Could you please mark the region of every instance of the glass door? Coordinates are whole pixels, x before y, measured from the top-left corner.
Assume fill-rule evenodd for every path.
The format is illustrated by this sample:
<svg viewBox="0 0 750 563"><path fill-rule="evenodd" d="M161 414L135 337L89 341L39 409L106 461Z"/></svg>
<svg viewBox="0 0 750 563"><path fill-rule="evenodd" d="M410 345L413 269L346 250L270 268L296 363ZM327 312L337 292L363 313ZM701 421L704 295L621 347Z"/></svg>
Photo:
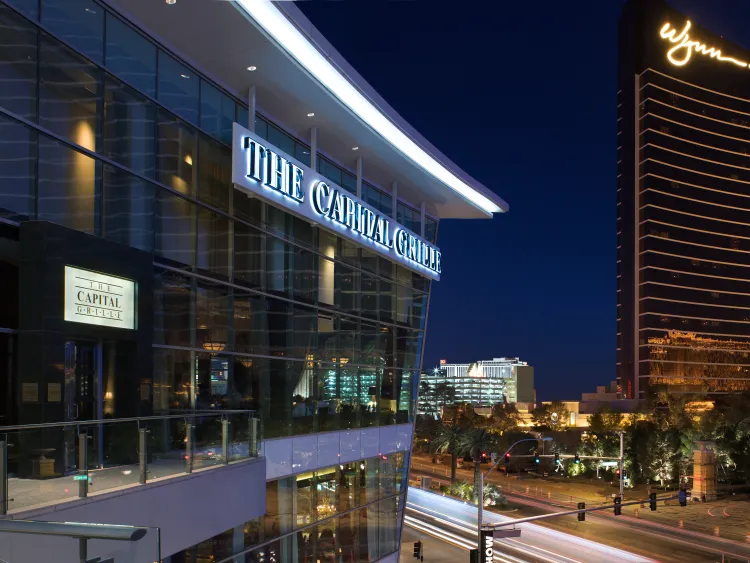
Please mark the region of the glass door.
<svg viewBox="0 0 750 563"><path fill-rule="evenodd" d="M64 387L65 414L67 422L94 420L100 417L102 399L100 390L101 354L101 347L98 342L88 341L66 341L65 346ZM76 471L78 467L77 451L78 447L78 429L74 426L67 426L65 432L65 473ZM90 435L100 443L99 433L89 429ZM95 444L89 443L89 449Z"/></svg>

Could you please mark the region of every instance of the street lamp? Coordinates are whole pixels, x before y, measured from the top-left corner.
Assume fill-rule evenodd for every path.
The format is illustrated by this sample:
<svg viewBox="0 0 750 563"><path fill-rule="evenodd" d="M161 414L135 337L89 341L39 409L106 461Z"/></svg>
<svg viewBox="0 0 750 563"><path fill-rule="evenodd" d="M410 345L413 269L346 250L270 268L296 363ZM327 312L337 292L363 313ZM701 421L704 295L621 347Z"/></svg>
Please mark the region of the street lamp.
<svg viewBox="0 0 750 563"><path fill-rule="evenodd" d="M510 454L511 450L518 444L525 441L544 442L554 440L550 437L541 437L537 438L525 438L517 441L510 446L502 456L499 456L498 460L497 460L484 475L480 470L479 476L478 491L478 544L479 553L481 553L483 549L481 534L483 521L484 481L505 457L506 455Z"/></svg>

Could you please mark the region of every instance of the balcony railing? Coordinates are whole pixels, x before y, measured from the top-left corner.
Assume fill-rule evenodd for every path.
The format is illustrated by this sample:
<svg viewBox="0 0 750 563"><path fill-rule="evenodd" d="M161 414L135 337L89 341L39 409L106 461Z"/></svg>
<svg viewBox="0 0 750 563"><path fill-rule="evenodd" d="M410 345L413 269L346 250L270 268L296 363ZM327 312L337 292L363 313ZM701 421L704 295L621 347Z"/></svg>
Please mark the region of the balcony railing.
<svg viewBox="0 0 750 563"><path fill-rule="evenodd" d="M207 468L235 463L258 455L259 426L255 411L224 410L129 418L66 422L0 427L0 515L57 503L176 476Z"/></svg>

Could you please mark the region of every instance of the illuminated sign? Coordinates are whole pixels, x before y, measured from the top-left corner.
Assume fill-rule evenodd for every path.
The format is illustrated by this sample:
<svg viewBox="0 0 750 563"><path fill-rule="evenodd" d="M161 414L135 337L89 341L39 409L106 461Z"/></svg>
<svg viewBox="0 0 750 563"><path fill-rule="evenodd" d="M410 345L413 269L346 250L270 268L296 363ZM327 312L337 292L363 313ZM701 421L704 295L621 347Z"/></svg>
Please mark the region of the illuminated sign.
<svg viewBox="0 0 750 563"><path fill-rule="evenodd" d="M481 529L481 544L482 548L480 560L483 563L493 563L494 557L494 535L493 530Z"/></svg>
<svg viewBox="0 0 750 563"><path fill-rule="evenodd" d="M64 295L64 320L73 322L126 329L135 329L136 284L134 281L68 266L65 266Z"/></svg>
<svg viewBox="0 0 750 563"><path fill-rule="evenodd" d="M233 183L273 203L284 207L342 236L355 241L390 259L433 279L439 279L441 271L441 254L438 248L395 222L392 218L373 208L354 195L334 184L310 168L286 155L235 122L233 128Z"/></svg>
<svg viewBox="0 0 750 563"><path fill-rule="evenodd" d="M715 59L719 61L732 63L740 67L745 68L749 67L748 63L731 57L724 56L720 50L692 39L688 33L691 28L691 22L688 20L680 33L668 22L664 24L660 31L661 38L666 40L675 45L667 53L667 58L672 65L679 66L685 66L691 59L694 52Z"/></svg>
<svg viewBox="0 0 750 563"><path fill-rule="evenodd" d="M447 361L444 359L439 359L441 360L439 362L441 366L444 365L446 365Z"/></svg>

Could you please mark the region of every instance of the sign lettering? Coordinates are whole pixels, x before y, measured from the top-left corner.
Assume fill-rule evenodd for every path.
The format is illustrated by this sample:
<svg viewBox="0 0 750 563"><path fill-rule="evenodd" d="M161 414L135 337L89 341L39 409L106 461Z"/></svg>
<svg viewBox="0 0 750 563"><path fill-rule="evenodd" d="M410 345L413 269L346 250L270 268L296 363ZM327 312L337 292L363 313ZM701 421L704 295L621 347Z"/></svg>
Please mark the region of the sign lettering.
<svg viewBox="0 0 750 563"><path fill-rule="evenodd" d="M442 267L440 250L412 232L399 225L390 217L371 207L356 196L337 186L303 164L294 162L291 158L257 138L253 133L235 123L233 131L233 182L243 188L285 207L346 237L354 240L391 259L434 279L439 279Z"/></svg>
<svg viewBox="0 0 750 563"><path fill-rule="evenodd" d="M130 329L135 329L135 303L136 299L135 282L122 278L102 274L65 265L65 304L64 319L68 321L94 325Z"/></svg>
<svg viewBox="0 0 750 563"><path fill-rule="evenodd" d="M482 548L481 555L480 559L482 563L493 563L494 559L494 534L492 530L481 530Z"/></svg>
<svg viewBox="0 0 750 563"><path fill-rule="evenodd" d="M692 39L688 33L691 28L692 23L688 20L680 33L668 22L660 29L660 37L675 45L667 53L667 58L672 65L679 66L684 66L691 60L693 53L698 53L716 60L723 62L729 62L743 68L748 68L748 63L731 57L724 56L720 50Z"/></svg>

